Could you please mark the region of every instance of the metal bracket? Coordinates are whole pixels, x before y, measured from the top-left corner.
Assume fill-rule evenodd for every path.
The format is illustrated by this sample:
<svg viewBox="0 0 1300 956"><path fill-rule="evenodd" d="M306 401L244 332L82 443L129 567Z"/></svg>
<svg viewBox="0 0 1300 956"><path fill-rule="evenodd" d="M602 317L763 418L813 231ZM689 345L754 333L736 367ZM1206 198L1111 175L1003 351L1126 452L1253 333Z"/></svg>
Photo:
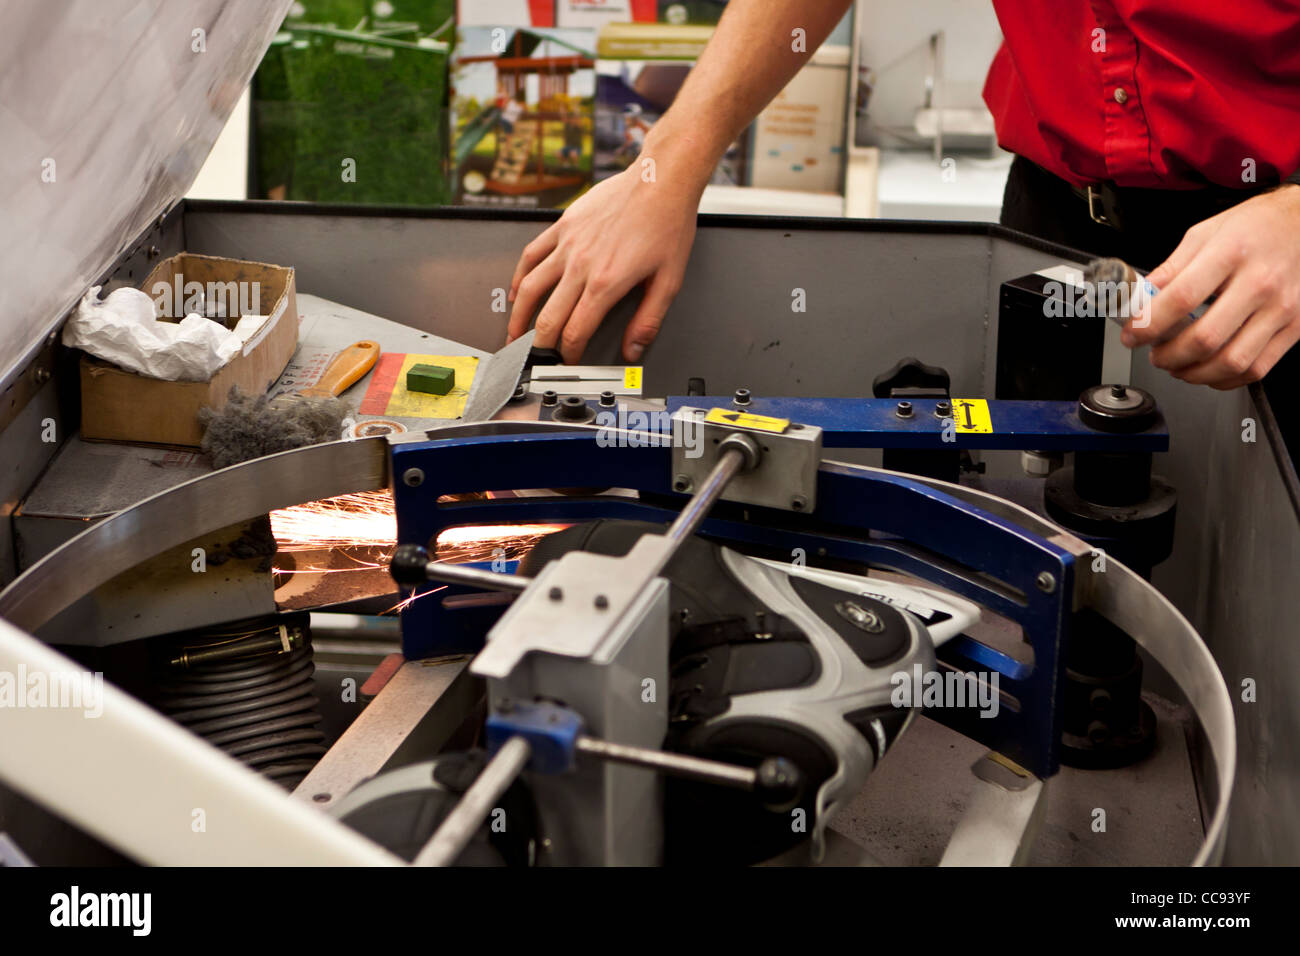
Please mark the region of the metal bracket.
<svg viewBox="0 0 1300 956"><path fill-rule="evenodd" d="M773 419L734 410L682 407L673 414L672 485L674 492L689 493L698 488L728 446L728 438L738 434L750 438L759 451L758 460L753 468L733 478L720 496L724 500L805 513L815 511L817 496L817 474L822 452L822 429L781 419Z"/></svg>

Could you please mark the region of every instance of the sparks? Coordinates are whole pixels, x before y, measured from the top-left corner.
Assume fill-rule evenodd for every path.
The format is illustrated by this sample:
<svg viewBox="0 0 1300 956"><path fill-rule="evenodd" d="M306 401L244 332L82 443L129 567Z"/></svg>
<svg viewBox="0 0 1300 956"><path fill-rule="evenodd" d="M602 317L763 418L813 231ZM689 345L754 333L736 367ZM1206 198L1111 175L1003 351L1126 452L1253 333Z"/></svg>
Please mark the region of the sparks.
<svg viewBox="0 0 1300 956"><path fill-rule="evenodd" d="M281 552L335 551L355 562L356 568L320 568L321 573L386 568L398 532L392 495L387 490L349 494L279 510L271 513L272 530ZM497 560L516 560L524 555L545 535L564 529L566 524L526 524L467 525L445 529L436 540L436 560L457 563ZM372 549L362 556L351 553L363 549ZM297 569L298 573L317 569Z"/></svg>

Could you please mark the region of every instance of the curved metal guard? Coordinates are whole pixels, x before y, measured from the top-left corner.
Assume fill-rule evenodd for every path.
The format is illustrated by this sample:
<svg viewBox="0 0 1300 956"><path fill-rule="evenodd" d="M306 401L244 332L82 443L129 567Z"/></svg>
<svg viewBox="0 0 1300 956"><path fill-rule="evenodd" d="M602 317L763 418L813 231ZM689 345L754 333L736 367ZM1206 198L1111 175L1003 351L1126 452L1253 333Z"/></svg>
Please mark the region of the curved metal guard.
<svg viewBox="0 0 1300 956"><path fill-rule="evenodd" d="M1088 571L1089 546L1024 508L976 490L859 466L824 461L819 477L817 514L801 515L719 503L701 530L712 537L754 547L773 547L900 569L968 597L1019 623L1036 656L1032 667L972 640L952 641L943 655L953 666L992 668L1004 677L1014 706L1004 709L1006 723L952 724L979 740L998 738L1006 754L1043 777L1055 772L1060 727L1056 687L1071 611L1089 606L1135 637L1177 682L1198 715L1215 761L1216 807L1196 864L1220 860L1235 766L1235 732L1228 690L1207 648L1182 615L1152 586L1111 558L1104 574ZM583 520L600 516L668 520L682 499L669 489L671 449L640 434L569 426L507 422L451 426L391 444L377 438L315 446L245 463L178 486L98 523L40 561L0 593L0 615L32 631L84 594L153 555L204 533L281 507L387 485L392 473L401 542L431 544L443 527L480 521ZM438 504L440 495L507 488L600 486L638 489L642 498L533 498ZM426 634L439 602L415 602L403 616L406 634ZM420 468L423 480L413 487L399 479L409 468ZM231 760L226 783L252 774ZM99 833L99 823L64 807L73 819ZM408 657L422 650L408 638Z"/></svg>

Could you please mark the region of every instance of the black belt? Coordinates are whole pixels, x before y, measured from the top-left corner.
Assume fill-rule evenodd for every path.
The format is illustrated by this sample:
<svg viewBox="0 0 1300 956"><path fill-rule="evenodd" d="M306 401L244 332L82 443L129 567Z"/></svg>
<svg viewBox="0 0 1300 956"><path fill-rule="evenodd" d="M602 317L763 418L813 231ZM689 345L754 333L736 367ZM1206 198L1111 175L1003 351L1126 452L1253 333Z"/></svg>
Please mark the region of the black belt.
<svg viewBox="0 0 1300 956"><path fill-rule="evenodd" d="M1072 191L1086 201L1089 216L1094 222L1120 230L1124 229L1117 187L1108 181L1083 187L1072 186Z"/></svg>
<svg viewBox="0 0 1300 956"><path fill-rule="evenodd" d="M1106 181L1085 186L1070 186L1073 193L1084 200L1089 217L1095 222L1121 231L1125 230L1125 219L1149 215L1182 218L1190 216L1191 221L1199 221L1210 217L1254 196L1273 188L1277 184L1253 184L1240 190L1213 184L1198 188L1185 190L1124 187Z"/></svg>

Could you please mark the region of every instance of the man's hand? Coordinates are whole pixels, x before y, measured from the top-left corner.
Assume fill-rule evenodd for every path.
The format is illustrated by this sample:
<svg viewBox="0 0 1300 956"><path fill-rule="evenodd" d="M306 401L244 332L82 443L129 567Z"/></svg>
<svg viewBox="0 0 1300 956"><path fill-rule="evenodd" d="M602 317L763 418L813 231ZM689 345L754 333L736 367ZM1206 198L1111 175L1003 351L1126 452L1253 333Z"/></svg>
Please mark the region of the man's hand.
<svg viewBox="0 0 1300 956"><path fill-rule="evenodd" d="M683 177L646 176L641 162L635 162L627 170L599 184L572 204L560 219L525 247L514 273L508 298L513 304L509 322L508 341L525 333L541 299L553 289L537 319L536 347L559 347L566 363L576 364L608 310L637 284L644 284L643 299L623 335L623 354L628 362L637 362L657 334L667 310L680 287L695 234L700 190Z"/></svg>
<svg viewBox="0 0 1300 956"><path fill-rule="evenodd" d="M707 46L668 109L647 134L638 159L624 172L603 182L572 204L559 221L526 247L515 270L509 298L513 303L508 332L511 341L524 333L544 296L551 293L537 318L536 346L559 347L566 362L575 364L608 310L636 285L645 285L644 299L623 336L625 359L636 363L654 337L680 285L694 237L696 213L703 190L720 157L822 43L851 4L851 0L730 0Z"/></svg>
<svg viewBox="0 0 1300 956"><path fill-rule="evenodd" d="M1156 342L1149 355L1152 364L1189 383L1229 389L1260 380L1300 338L1300 186L1288 185L1244 202L1189 229L1179 246L1148 278L1160 291L1137 322L1130 322L1121 339L1129 347ZM1186 315L1217 293L1217 299L1199 319L1176 332Z"/></svg>

